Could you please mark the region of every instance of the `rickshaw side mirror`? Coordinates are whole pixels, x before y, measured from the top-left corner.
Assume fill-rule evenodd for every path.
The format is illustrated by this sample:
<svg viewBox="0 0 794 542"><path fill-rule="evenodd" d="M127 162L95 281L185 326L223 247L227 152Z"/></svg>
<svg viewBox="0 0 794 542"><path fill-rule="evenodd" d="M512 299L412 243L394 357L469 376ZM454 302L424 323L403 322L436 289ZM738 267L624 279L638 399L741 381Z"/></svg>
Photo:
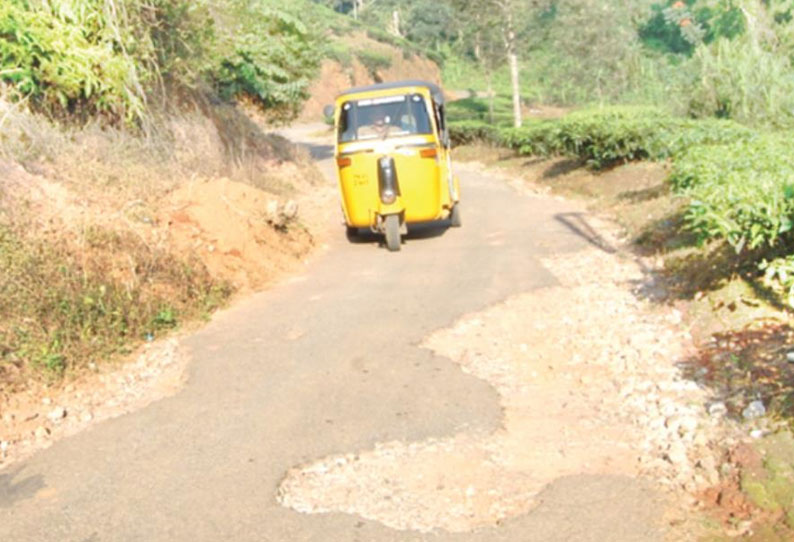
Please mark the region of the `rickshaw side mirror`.
<svg viewBox="0 0 794 542"><path fill-rule="evenodd" d="M328 105L324 107L323 112L324 116L329 119L333 118L335 110L334 106L332 105Z"/></svg>

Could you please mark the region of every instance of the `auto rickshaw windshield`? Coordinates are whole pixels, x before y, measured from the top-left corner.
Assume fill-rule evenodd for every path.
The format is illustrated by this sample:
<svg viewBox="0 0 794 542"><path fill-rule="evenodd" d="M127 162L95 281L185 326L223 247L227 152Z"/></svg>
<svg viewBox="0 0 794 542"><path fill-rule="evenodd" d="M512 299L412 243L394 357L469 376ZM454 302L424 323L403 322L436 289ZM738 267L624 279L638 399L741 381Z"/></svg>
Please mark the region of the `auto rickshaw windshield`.
<svg viewBox="0 0 794 542"><path fill-rule="evenodd" d="M419 94L409 94L371 99L353 100L343 103L340 116L338 137L340 142L350 142L413 135L423 135L432 134L433 130L424 97Z"/></svg>

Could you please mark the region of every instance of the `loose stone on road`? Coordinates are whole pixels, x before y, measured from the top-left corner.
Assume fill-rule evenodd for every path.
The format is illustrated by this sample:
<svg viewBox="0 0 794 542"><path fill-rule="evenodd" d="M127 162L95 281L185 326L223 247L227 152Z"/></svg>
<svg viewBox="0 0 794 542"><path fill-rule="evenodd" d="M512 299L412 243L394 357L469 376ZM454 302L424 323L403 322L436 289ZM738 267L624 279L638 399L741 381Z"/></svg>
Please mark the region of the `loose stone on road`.
<svg viewBox="0 0 794 542"><path fill-rule="evenodd" d="M544 266L556 273L559 285L526 293L458 321L453 327L436 332L423 343L425 347L458 363L463 371L491 384L498 391L504 415L502 426L492 433L468 431L423 441L378 443L374 449L333 456L290 472L280 488L280 502L303 513L343 512L382 522L392 528L428 532L438 529L463 533L530 512L543 488L555 480L573 475L643 476L669 489L674 499L718 482L716 463L725 429L710 420L702 407L706 397L697 385L681 379L674 362L683 359L691 348L687 334L675 324L676 316L637 299L632 290L648 279L636 264L591 247L575 253L543 259Z"/></svg>
<svg viewBox="0 0 794 542"><path fill-rule="evenodd" d="M345 542L654 541L669 536L664 485L674 497L709 480L718 463L709 459L721 417L708 415L699 386L680 379L674 363L689 347L675 315L652 307L631 292L646 278L635 263L600 249L562 218L575 216L600 228L579 204L522 192L480 170L460 167L468 223L461 230L434 224L411 231L400 255L389 254L371 237L348 243L337 215L327 220L320 209L314 219L327 228L329 249L320 253L304 273L217 315L206 328L180 342L178 350L190 353L180 392L131 413L104 421L0 472L0 539L26 541L334 541ZM319 126L287 133L310 144L324 171L333 169L331 145L305 137ZM67 417L51 424L56 432L80 420L84 411L54 400L46 413L64 405ZM326 211L336 194L331 177L320 190Z"/></svg>

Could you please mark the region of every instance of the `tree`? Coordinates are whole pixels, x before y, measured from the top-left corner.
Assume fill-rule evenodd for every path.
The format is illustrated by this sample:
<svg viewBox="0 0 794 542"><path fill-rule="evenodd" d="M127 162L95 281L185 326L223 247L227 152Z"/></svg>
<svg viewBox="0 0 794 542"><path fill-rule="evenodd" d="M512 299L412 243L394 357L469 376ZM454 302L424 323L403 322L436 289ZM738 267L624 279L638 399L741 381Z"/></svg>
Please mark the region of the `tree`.
<svg viewBox="0 0 794 542"><path fill-rule="evenodd" d="M519 53L521 49L521 32L527 19L536 15L551 4L551 0L487 0L474 4L465 0L452 0L452 4L469 27L468 38L471 42L480 62L493 60L483 53L491 53L492 39L497 38L501 43L502 54L507 63L510 73L512 93L514 126L521 127L523 123L521 100ZM487 66L486 73L491 73Z"/></svg>
<svg viewBox="0 0 794 542"><path fill-rule="evenodd" d="M486 78L486 88L489 101L489 122L494 123L494 102L493 75L496 70L505 64L504 46L498 19L491 10L473 9L466 0L452 0L449 7L456 15L457 25L456 32L456 55L473 58L480 67Z"/></svg>

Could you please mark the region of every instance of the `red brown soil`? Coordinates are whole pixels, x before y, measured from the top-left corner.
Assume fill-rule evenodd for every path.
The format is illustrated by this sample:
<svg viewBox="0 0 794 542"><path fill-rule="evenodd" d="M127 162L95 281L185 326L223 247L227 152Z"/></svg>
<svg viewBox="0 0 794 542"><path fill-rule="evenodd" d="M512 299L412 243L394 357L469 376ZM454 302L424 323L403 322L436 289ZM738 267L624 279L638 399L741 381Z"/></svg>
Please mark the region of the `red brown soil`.
<svg viewBox="0 0 794 542"><path fill-rule="evenodd" d="M439 67L431 60L415 55L405 58L403 51L371 39L360 33L349 42L357 44L351 54L353 58L350 66L346 67L333 60L325 60L322 64L320 74L309 89L310 98L306 103L300 118L304 121L315 121L323 119L323 107L333 103L337 95L350 87L368 85L376 82L365 66L355 57L355 50L368 50L388 55L391 60L391 66L378 71L377 76L381 81L396 81L406 79L421 79L439 84L441 79Z"/></svg>
<svg viewBox="0 0 794 542"><path fill-rule="evenodd" d="M745 443L741 443L728 453L727 461L733 469L730 475L724 477L720 484L706 489L697 495L700 501L705 505L707 513L726 527L731 527L739 521L747 521L757 516L759 511L748 499L741 489L740 480L740 473L744 470L763 470L762 459L757 450Z"/></svg>
<svg viewBox="0 0 794 542"><path fill-rule="evenodd" d="M284 205L279 199L249 185L224 179L218 179L194 183L182 187L171 194L159 221L167 226L172 246L178 253L198 255L213 275L228 281L243 290L258 290L285 271L289 270L306 254L313 244L311 235L304 229L293 224L277 227L268 222L267 208L276 204Z"/></svg>
<svg viewBox="0 0 794 542"><path fill-rule="evenodd" d="M4 209L14 211L14 218L22 220L34 231L69 244L78 243L86 227L93 225L135 236L144 243L173 254L177 260L200 259L215 279L233 285L238 292L258 291L300 265L316 243L312 234L302 223L299 207L297 217L283 217L286 203L298 208L298 203L243 183L220 177L183 183L159 201L120 204L115 196L95 192L79 195L55 180L27 172L19 165L0 161L0 220ZM102 360L56 384L41 380L33 380L12 390L0 382L0 469L97 421L135 410L180 389L187 360L179 351L179 342L175 337L145 345L126 359ZM298 202L311 210L329 190L316 187L304 190L315 178L316 172L290 162L268 162L267 175L288 179ZM65 409L65 417L54 416L53 411ZM124 260L125 253L109 256ZM22 216L16 209L28 209Z"/></svg>

